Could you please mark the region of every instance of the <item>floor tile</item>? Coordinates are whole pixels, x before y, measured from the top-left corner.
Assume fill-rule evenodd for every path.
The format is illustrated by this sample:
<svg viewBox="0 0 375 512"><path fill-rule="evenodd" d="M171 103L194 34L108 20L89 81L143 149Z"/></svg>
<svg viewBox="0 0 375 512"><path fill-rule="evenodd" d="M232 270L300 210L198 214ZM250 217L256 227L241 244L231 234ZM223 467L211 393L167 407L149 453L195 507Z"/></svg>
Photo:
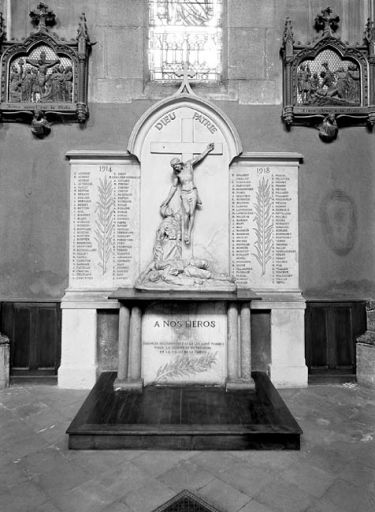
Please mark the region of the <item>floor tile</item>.
<svg viewBox="0 0 375 512"><path fill-rule="evenodd" d="M183 461L187 459L194 460L194 452L174 451L176 452L164 451L149 451L133 459L133 463L138 467L142 469L149 474L153 476L159 476L166 472L181 461Z"/></svg>
<svg viewBox="0 0 375 512"><path fill-rule="evenodd" d="M255 496L255 500L267 506L272 509L283 512L300 512L305 511L312 502L312 498L306 493L301 490L295 485L287 482L281 479L272 480L266 487L265 486L259 494Z"/></svg>
<svg viewBox="0 0 375 512"><path fill-rule="evenodd" d="M224 472L238 462L238 460L232 453L224 451L223 452L211 451L205 451L193 456L189 461L201 467L210 472L216 476L220 476L220 474Z"/></svg>
<svg viewBox="0 0 375 512"><path fill-rule="evenodd" d="M126 462L122 467L119 467L113 471L109 471L102 475L97 475L91 482L98 482L98 484L106 488L113 498L113 501L119 500L130 492L135 491L142 487L153 485L156 481L153 477L146 473L130 462Z"/></svg>
<svg viewBox="0 0 375 512"><path fill-rule="evenodd" d="M199 494L209 503L217 507L221 510L228 512L237 512L246 504L250 501L250 497L218 479L215 478L199 490Z"/></svg>
<svg viewBox="0 0 375 512"><path fill-rule="evenodd" d="M251 498L261 491L273 478L273 473L264 469L255 467L248 464L239 462L234 464L228 468L220 475L220 479L242 492L246 494Z"/></svg>
<svg viewBox="0 0 375 512"><path fill-rule="evenodd" d="M163 504L176 495L171 489L157 481L153 481L153 482L136 490L131 491L124 496L121 501L125 503L133 512L151 512L157 507Z"/></svg>
<svg viewBox="0 0 375 512"><path fill-rule="evenodd" d="M241 508L239 512L275 512L275 509L272 509L260 503L253 499L248 503L242 508Z"/></svg>
<svg viewBox="0 0 375 512"><path fill-rule="evenodd" d="M205 485L215 477L211 473L188 461L184 461L171 469L162 475L158 477L158 480L166 485L179 492L184 489L199 489Z"/></svg>
<svg viewBox="0 0 375 512"><path fill-rule="evenodd" d="M0 511L11 512L144 512L153 510L183 489L188 489L199 494L225 512L365 512L375 511L375 393L360 386L351 388L340 385L313 386L297 390L281 390L281 394L304 429L300 451L149 451L133 450L111 451L80 451L68 450L66 429L87 395L87 391L60 390L57 386L14 386L0 392Z"/></svg>
<svg viewBox="0 0 375 512"><path fill-rule="evenodd" d="M332 484L336 478L335 474L326 472L322 469L315 467L310 464L298 462L283 470L281 477L289 482L295 484L302 490L316 497L321 497Z"/></svg>
<svg viewBox="0 0 375 512"><path fill-rule="evenodd" d="M100 512L115 500L105 488L97 484L98 483L92 484L91 482L72 489L51 489L47 491L51 502L60 510L63 512Z"/></svg>
<svg viewBox="0 0 375 512"><path fill-rule="evenodd" d="M369 512L375 509L375 495L369 492L363 487L355 485L343 480L337 480L327 491L324 496L327 500L331 502L343 511L350 512Z"/></svg>
<svg viewBox="0 0 375 512"><path fill-rule="evenodd" d="M41 506L48 501L48 496L36 485L31 482L27 481L19 484L21 485L14 486L0 496L0 510L7 512L29 512L32 510L38 511Z"/></svg>
<svg viewBox="0 0 375 512"><path fill-rule="evenodd" d="M125 503L116 501L106 506L100 511L103 512L133 512Z"/></svg>

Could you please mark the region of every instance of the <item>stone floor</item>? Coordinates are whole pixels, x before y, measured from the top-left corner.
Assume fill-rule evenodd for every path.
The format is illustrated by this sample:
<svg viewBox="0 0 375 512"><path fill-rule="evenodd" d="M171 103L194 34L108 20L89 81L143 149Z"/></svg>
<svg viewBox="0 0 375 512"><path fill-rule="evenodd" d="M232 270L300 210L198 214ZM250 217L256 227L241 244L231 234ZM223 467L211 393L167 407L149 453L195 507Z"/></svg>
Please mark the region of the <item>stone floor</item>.
<svg viewBox="0 0 375 512"><path fill-rule="evenodd" d="M52 386L14 386L0 392L0 512L150 512L183 489L190 490L224 512L370 512L375 510L375 391L353 384L312 386L303 390L284 390L280 393L304 431L301 452L262 452L98 451L68 451L65 431L87 394L83 391L62 390Z"/></svg>

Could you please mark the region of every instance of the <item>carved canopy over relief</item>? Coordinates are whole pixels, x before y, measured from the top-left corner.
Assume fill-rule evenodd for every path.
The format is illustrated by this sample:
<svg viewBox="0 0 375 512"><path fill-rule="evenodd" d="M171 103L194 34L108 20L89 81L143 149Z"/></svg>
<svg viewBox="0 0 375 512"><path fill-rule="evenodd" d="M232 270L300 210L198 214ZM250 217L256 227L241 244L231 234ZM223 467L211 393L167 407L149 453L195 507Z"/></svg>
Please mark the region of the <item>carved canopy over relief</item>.
<svg viewBox="0 0 375 512"><path fill-rule="evenodd" d="M50 132L50 120L60 120L64 117L81 123L85 122L88 116L87 99L87 84L88 56L91 46L87 30L85 15L81 15L76 39L68 42L61 39L54 33L50 33L48 27L55 24L55 15L44 3L39 3L35 11L30 12L31 21L36 27L36 31L22 41L6 41L2 17L0 14L1 91L0 115L3 121L30 121L33 134L41 138Z"/></svg>
<svg viewBox="0 0 375 512"><path fill-rule="evenodd" d="M284 83L283 100L283 120L289 126L296 124L311 125L319 129L321 140L330 141L336 138L339 126L357 123L367 123L371 128L375 122L374 87L375 67L375 32L374 23L369 19L366 26L363 43L352 46L341 41L335 33L339 26L340 20L329 7L316 16L315 29L322 33L316 41L305 45L300 42L295 42L291 19L286 20L282 48Z"/></svg>

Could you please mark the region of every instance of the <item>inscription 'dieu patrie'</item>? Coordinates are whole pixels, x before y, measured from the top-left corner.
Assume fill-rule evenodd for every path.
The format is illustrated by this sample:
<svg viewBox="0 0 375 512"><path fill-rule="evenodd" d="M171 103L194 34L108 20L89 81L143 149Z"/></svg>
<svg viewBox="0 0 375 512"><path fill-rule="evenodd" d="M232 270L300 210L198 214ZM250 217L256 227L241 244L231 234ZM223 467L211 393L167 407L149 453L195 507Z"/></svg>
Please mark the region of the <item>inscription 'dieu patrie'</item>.
<svg viewBox="0 0 375 512"><path fill-rule="evenodd" d="M202 113L195 111L193 115L192 120L198 122L205 127L213 134L217 132L217 128L213 122L207 117L202 114ZM176 114L174 110L159 119L157 123L155 123L155 127L158 131L162 131L164 127L176 119Z"/></svg>

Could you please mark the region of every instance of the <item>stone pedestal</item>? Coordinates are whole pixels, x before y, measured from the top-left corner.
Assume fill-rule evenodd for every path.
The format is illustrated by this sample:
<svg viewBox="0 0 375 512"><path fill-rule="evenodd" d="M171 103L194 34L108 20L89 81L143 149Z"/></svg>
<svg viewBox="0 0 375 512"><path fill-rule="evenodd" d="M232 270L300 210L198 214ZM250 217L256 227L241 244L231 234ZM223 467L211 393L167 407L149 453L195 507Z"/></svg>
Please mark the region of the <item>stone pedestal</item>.
<svg viewBox="0 0 375 512"><path fill-rule="evenodd" d="M366 332L357 339L356 350L356 364L357 382L362 385L370 386L375 388L375 301L369 301L366 305L367 327Z"/></svg>
<svg viewBox="0 0 375 512"><path fill-rule="evenodd" d="M61 303L62 315L62 342L61 363L58 373L58 383L59 387L73 389L90 389L95 384L97 377L97 309L117 309L119 305L107 300L108 292L67 292Z"/></svg>
<svg viewBox="0 0 375 512"><path fill-rule="evenodd" d="M9 386L9 362L10 344L9 339L7 336L0 334L0 389L3 389Z"/></svg>
<svg viewBox="0 0 375 512"><path fill-rule="evenodd" d="M269 367L269 375L274 385L279 388L286 387L305 387L308 383L308 369L305 362L304 319L306 305L304 300L300 294L288 294L284 294L270 295L264 296L262 301L255 301L251 304L253 309L269 309L271 312L271 361Z"/></svg>
<svg viewBox="0 0 375 512"><path fill-rule="evenodd" d="M225 385L227 389L250 389L254 387L251 375L251 318L250 311L251 299L257 297L251 291L231 292L144 292L131 289L119 289L110 296L120 301L119 330L119 349L118 376L114 383L114 390L124 390L141 391L144 379L146 384L184 384ZM142 323L146 327L142 334Z"/></svg>

